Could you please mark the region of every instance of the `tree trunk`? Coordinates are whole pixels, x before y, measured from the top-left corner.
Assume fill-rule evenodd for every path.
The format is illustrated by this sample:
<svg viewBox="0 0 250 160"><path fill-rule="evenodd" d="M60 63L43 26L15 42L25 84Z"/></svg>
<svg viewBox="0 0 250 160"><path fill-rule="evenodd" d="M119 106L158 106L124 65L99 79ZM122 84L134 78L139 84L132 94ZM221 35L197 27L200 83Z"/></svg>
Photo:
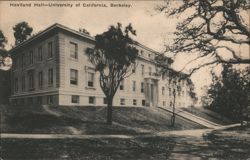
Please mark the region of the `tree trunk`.
<svg viewBox="0 0 250 160"><path fill-rule="evenodd" d="M175 109L175 102L176 94L174 90L174 94L173 97L174 95L173 108L173 113L172 117L171 126L174 127L175 123L175 116L176 118Z"/></svg>
<svg viewBox="0 0 250 160"><path fill-rule="evenodd" d="M243 110L241 106L240 107L240 118L241 128L244 128L244 123L243 125L244 116L243 118L244 114L243 116Z"/></svg>
<svg viewBox="0 0 250 160"><path fill-rule="evenodd" d="M112 107L113 103L113 97L107 97L108 102L107 107L107 124L112 125L112 109L113 105Z"/></svg>

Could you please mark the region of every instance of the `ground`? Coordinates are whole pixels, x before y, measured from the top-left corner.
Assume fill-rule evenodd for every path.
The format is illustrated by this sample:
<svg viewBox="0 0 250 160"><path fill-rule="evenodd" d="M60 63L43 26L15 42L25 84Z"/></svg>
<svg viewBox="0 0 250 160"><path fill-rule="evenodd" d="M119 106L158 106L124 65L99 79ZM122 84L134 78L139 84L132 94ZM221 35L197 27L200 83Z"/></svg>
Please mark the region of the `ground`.
<svg viewBox="0 0 250 160"><path fill-rule="evenodd" d="M113 107L113 126L106 125L106 107L82 106L12 106L1 106L1 133L23 133L48 134L52 133L65 134L142 134L152 132L156 132L172 130L195 129L205 128L197 123L192 122L180 117L177 117L175 127L171 127L170 122L171 114L157 109L137 107Z"/></svg>
<svg viewBox="0 0 250 160"><path fill-rule="evenodd" d="M220 159L227 160L250 159L250 131L247 127L243 130L240 128L234 128L221 130L205 129L197 124L178 117L175 128L170 127L169 122L171 116L158 110L153 110L146 108L141 109L121 107L114 109L114 123L111 127L105 124L105 107L72 107L66 106L38 107L34 109L27 107L12 108L8 107L1 107L1 132L0 159L7 160L104 160L163 160L167 159L186 160L198 160L209 159L213 160ZM17 133L19 134L13 135L7 133ZM30 133L30 135L23 133Z"/></svg>
<svg viewBox="0 0 250 160"><path fill-rule="evenodd" d="M208 130L201 129L204 131L203 134L197 134L196 130L191 131L188 136L177 133L183 131L176 131L177 134L164 134L155 136L153 135L139 135L128 137L102 137L76 138L34 139L26 139L12 138L10 139L6 138L2 139L2 147L1 151L3 159L20 160L61 160L65 159L70 160L128 160L135 160L139 159L144 160L164 160L169 159L180 160L197 160L210 159L215 160L219 159L226 160L241 160L250 158L250 140L249 131L241 131L240 135L236 131L232 135L230 131L218 131L207 133Z"/></svg>
<svg viewBox="0 0 250 160"><path fill-rule="evenodd" d="M205 108L201 107L197 107L189 106L191 107L183 108L183 110L195 115L199 116L206 119L210 121L218 124L225 125L232 124L233 122L229 119L217 113Z"/></svg>

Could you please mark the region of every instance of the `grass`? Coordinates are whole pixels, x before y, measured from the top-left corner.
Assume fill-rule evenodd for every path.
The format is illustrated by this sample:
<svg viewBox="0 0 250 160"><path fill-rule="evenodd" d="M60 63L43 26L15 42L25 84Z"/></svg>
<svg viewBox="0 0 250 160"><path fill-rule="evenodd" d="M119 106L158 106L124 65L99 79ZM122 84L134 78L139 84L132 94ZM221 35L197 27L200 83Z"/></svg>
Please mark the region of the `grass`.
<svg viewBox="0 0 250 160"><path fill-rule="evenodd" d="M2 139L2 159L21 160L40 160L44 159L49 160L61 160L65 159L70 160L77 160L81 159L88 160L116 160L125 159L123 160L131 159L129 160L138 159L166 159L170 155L173 148L174 148L175 142L169 138L150 137L152 138L119 139L115 138L109 139L85 139L81 140L73 139L66 139L44 140L38 140Z"/></svg>
<svg viewBox="0 0 250 160"><path fill-rule="evenodd" d="M212 111L205 108L189 107L187 108L182 108L183 110L195 115L202 117L212 122L223 125L228 125L234 123L232 122L228 119L217 113Z"/></svg>
<svg viewBox="0 0 250 160"><path fill-rule="evenodd" d="M72 160L145 160L143 159L152 160L181 159L210 159L233 160L239 160L248 159L250 156L250 141L249 136L243 136L240 134L235 135L230 134L232 131L217 131L211 133L204 137L188 136L176 136L160 137L154 136L150 137L144 136L137 136L134 138L109 138L69 139L2 139L0 148L1 152L1 157L5 160L65 160L63 159Z"/></svg>
<svg viewBox="0 0 250 160"><path fill-rule="evenodd" d="M214 131L210 133L205 137L208 142L209 140L209 147L213 149L214 149L214 151L213 156L218 158L219 159L237 160L238 159L249 159L250 157L250 129L244 130L234 128L233 130L224 130Z"/></svg>
<svg viewBox="0 0 250 160"><path fill-rule="evenodd" d="M171 115L167 112L164 113L160 110L150 108L128 107L113 107L113 126L106 125L106 107L82 106L49 106L49 111L40 106L1 106L1 133L46 133L69 134L139 134L151 132L155 132L172 130L193 129L205 128L200 125L177 116L175 128L170 126L170 121Z"/></svg>

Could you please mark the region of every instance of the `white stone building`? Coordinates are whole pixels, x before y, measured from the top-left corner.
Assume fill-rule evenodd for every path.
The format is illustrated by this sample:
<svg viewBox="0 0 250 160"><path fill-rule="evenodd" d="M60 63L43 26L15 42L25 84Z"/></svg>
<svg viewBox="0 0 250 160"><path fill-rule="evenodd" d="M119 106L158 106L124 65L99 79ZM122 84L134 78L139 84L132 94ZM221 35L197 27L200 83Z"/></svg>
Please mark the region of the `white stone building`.
<svg viewBox="0 0 250 160"><path fill-rule="evenodd" d="M85 106L93 105L102 106L107 104L103 93L99 85L98 73L96 73L86 54L86 48L94 48L94 38L66 27L59 24L55 24L12 49L8 52L12 55L14 64L11 73L11 94L10 101L14 104L42 104L65 105L78 105ZM139 57L137 60L137 66L134 74L124 80L118 89L113 102L113 106L161 106L163 107L172 106L173 102L173 97L167 76L158 76L157 69L153 60L155 56L159 54L151 49L138 43L136 47L139 51ZM176 106L181 107L186 107L192 105L191 99L188 93L187 83L183 80L182 85L182 91L176 97Z"/></svg>

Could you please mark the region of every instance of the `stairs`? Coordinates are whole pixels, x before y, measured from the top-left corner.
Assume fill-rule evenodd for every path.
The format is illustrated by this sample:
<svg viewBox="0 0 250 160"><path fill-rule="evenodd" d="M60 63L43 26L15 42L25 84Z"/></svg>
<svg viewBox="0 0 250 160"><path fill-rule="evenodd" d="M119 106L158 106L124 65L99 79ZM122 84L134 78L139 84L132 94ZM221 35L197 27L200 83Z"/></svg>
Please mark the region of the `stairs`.
<svg viewBox="0 0 250 160"><path fill-rule="evenodd" d="M177 108L175 110L176 115L189 120L204 126L208 128L216 129L217 128L221 127L221 125L215 123L203 118L192 114L181 109ZM160 109L164 111L172 113L172 108L168 107L162 108L164 107L157 107Z"/></svg>

